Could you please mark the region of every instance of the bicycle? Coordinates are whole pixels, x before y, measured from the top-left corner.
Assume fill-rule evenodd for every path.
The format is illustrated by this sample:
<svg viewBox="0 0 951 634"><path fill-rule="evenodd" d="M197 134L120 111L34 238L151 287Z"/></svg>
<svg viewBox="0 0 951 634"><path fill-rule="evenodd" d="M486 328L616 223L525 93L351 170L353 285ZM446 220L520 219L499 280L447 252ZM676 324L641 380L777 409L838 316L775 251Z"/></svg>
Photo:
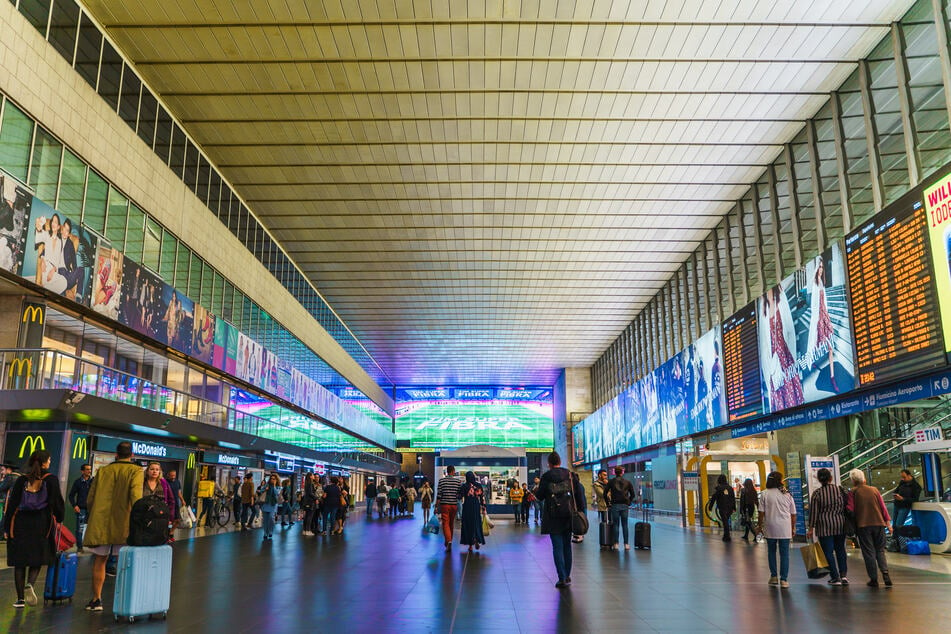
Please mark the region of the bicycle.
<svg viewBox="0 0 951 634"><path fill-rule="evenodd" d="M219 527L226 527L230 523L232 512L230 501L221 495L216 495L210 511L212 521L217 523Z"/></svg>

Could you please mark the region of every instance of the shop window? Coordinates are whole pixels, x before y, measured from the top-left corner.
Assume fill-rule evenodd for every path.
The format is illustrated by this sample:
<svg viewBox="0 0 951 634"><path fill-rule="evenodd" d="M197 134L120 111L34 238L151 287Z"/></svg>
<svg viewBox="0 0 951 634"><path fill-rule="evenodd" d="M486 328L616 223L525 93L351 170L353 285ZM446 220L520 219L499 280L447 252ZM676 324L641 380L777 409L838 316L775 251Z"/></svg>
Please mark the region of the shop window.
<svg viewBox="0 0 951 634"><path fill-rule="evenodd" d="M172 122L171 127L172 132L171 137L169 161L168 163L170 168L177 177L182 178L185 162L186 140L184 133L177 123Z"/></svg>
<svg viewBox="0 0 951 634"><path fill-rule="evenodd" d="M167 230L163 229L162 234L161 255L158 272L163 279L168 283L174 286L178 242L177 238Z"/></svg>
<svg viewBox="0 0 951 634"><path fill-rule="evenodd" d="M72 218L81 218L86 180L86 165L67 148L63 154L63 162L57 209Z"/></svg>
<svg viewBox="0 0 951 634"><path fill-rule="evenodd" d="M100 57L103 37L97 27L85 13L81 15L75 59L75 69L84 80L94 89L96 88L99 69Z"/></svg>
<svg viewBox="0 0 951 634"><path fill-rule="evenodd" d="M141 87L142 88L141 82L129 65L124 65L121 86L121 95L118 112L120 116L133 131L135 131L138 117Z"/></svg>
<svg viewBox="0 0 951 634"><path fill-rule="evenodd" d="M187 370L187 366L172 359L168 359L166 385L171 388L183 392L186 390Z"/></svg>
<svg viewBox="0 0 951 634"><path fill-rule="evenodd" d="M145 218L144 212L133 203L130 203L129 208L128 222L126 232L126 238L125 255L136 262L142 263L143 256Z"/></svg>
<svg viewBox="0 0 951 634"><path fill-rule="evenodd" d="M50 22L48 40L55 50L72 66L73 63L80 13L79 7L74 0L56 0L53 4Z"/></svg>
<svg viewBox="0 0 951 634"><path fill-rule="evenodd" d="M154 149L155 153L163 163L169 164L172 132L172 120L166 109L157 103L157 110L155 130ZM149 93L150 98L152 93Z"/></svg>
<svg viewBox="0 0 951 634"><path fill-rule="evenodd" d="M102 44L102 51L97 90L100 95L113 110L117 109L119 98L119 90L123 65L122 57L108 41L104 40Z"/></svg>
<svg viewBox="0 0 951 634"><path fill-rule="evenodd" d="M155 97L144 84L141 90L141 97L139 106L137 134L149 148L152 148L155 141L156 118L157 114L158 103Z"/></svg>
<svg viewBox="0 0 951 634"><path fill-rule="evenodd" d="M162 230L160 225L150 218L145 217L145 230L143 236L143 253L141 263L152 270L158 272L160 259Z"/></svg>
<svg viewBox="0 0 951 634"><path fill-rule="evenodd" d="M11 103L6 100L3 105L3 116L0 125L0 167L21 181L26 182L29 168L30 152L33 133L33 121Z"/></svg>
<svg viewBox="0 0 951 634"><path fill-rule="evenodd" d="M47 33L51 4L51 0L19 0L18 8L20 12L35 29L45 38Z"/></svg>
<svg viewBox="0 0 951 634"><path fill-rule="evenodd" d="M128 222L128 199L113 187L110 187L108 211L105 236L111 243L112 247L124 252L125 250L125 243L126 229Z"/></svg>
<svg viewBox="0 0 951 634"><path fill-rule="evenodd" d="M109 187L106 181L93 170L89 169L87 173L87 177L83 218L83 224L90 229L102 235L104 234L109 192Z"/></svg>
<svg viewBox="0 0 951 634"><path fill-rule="evenodd" d="M878 137L876 141L881 165L881 174L884 191L884 204L888 204L907 192L910 186L903 127L897 83L898 79L891 37L886 37L872 52L868 58L873 108L873 116Z"/></svg>
<svg viewBox="0 0 951 634"><path fill-rule="evenodd" d="M61 161L63 148L61 143L54 138L42 128L37 127L33 148L33 155L30 172L30 179L29 183L39 198L51 206L55 207Z"/></svg>

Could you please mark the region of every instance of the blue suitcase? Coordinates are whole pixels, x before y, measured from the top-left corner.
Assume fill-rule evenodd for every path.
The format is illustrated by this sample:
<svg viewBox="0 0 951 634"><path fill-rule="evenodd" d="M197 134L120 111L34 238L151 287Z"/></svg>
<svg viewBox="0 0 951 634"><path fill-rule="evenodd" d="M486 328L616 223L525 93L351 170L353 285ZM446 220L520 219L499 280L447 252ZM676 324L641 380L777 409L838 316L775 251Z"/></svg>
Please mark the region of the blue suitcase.
<svg viewBox="0 0 951 634"><path fill-rule="evenodd" d="M74 553L61 552L56 554L54 565L48 567L44 591L44 604L50 601L56 602L66 600L71 601L75 592L78 563L78 556Z"/></svg>
<svg viewBox="0 0 951 634"><path fill-rule="evenodd" d="M138 617L160 614L165 618L170 604L170 593L172 562L172 548L168 545L137 547L127 546L122 548L119 553L117 576L113 609L115 620L126 617L131 623Z"/></svg>

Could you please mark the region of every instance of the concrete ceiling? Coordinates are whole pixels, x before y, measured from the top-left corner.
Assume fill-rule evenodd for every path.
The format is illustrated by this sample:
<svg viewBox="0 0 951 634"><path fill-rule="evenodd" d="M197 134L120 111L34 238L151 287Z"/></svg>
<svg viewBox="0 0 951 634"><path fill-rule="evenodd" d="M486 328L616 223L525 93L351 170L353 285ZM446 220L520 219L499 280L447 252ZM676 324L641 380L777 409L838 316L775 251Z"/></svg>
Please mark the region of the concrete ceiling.
<svg viewBox="0 0 951 634"><path fill-rule="evenodd" d="M395 383L552 383L560 367L589 367L646 304L809 118L907 9L909 1L715 2L380 0L250 2L166 0L160 4L83 0L85 6L316 286Z"/></svg>

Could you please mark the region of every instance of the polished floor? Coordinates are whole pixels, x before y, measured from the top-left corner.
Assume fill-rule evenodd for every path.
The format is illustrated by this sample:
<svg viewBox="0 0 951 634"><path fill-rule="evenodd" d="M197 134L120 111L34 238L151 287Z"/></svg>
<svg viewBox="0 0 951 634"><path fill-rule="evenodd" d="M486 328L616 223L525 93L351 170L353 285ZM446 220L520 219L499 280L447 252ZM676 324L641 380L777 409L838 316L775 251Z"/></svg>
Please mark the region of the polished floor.
<svg viewBox="0 0 951 634"><path fill-rule="evenodd" d="M868 589L859 553L850 554L852 587L836 588L806 578L798 551L793 550L789 590L767 587L766 546L719 542L717 537L655 522L652 551L599 552L595 533L574 549L573 586L557 591L548 538L540 535L537 527L499 522L482 553L468 555L463 547L444 554L440 537L421 533L421 519L373 520L354 514L343 537L301 537L298 526L275 534L273 542L261 543L261 529L176 542L169 620L116 625L110 612L113 580L106 580L104 613L86 613L82 608L88 597L91 567L89 557L81 557L78 592L73 605L13 609L12 570L0 571L0 631L21 632L69 631L204 632L331 632L342 634L369 632L727 632L940 631L951 621L951 576L909 567L893 566L894 589Z"/></svg>

